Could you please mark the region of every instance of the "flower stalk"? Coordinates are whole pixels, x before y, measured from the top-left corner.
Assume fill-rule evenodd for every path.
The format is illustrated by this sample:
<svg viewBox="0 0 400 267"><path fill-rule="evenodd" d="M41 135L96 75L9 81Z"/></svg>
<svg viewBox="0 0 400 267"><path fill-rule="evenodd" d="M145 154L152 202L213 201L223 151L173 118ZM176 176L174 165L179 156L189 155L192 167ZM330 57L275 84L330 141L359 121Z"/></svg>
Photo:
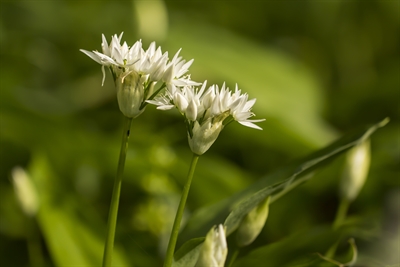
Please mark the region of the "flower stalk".
<svg viewBox="0 0 400 267"><path fill-rule="evenodd" d="M110 267L112 263L112 256L114 244L115 234L120 196L122 177L124 170L126 155L128 148L128 143L130 134L130 130L132 118L124 117L124 125L123 129L121 146L120 151L118 166L116 178L114 184L107 225L107 233L104 251L103 260L103 267Z"/></svg>
<svg viewBox="0 0 400 267"><path fill-rule="evenodd" d="M20 206L22 210L26 216L26 236L28 253L30 262L32 266L43 266L43 255L42 246L41 246L39 229L38 229L36 217L40 207L40 201L39 194L35 185L32 179L29 175L23 168L19 167L14 167L12 171L12 181L17 199Z"/></svg>
<svg viewBox="0 0 400 267"><path fill-rule="evenodd" d="M344 198L342 198L339 205L335 218L333 225L333 228L336 229L342 225L346 218L350 202L348 199Z"/></svg>
<svg viewBox="0 0 400 267"><path fill-rule="evenodd" d="M181 220L182 220L184 210L186 202L190 188L192 180L197 163L200 156L194 153L193 155L186 183L183 189L180 202L178 208L175 218L167 250L166 258L164 263L164 267L169 267L172 265L175 248L179 232Z"/></svg>

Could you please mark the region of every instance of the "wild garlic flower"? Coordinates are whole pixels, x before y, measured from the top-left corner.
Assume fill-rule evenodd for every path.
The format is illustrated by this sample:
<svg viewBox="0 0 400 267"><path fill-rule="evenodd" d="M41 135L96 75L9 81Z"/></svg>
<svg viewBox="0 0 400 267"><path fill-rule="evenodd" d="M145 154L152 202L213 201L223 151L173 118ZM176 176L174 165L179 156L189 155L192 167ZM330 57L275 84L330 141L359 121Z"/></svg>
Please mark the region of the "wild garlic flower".
<svg viewBox="0 0 400 267"><path fill-rule="evenodd" d="M156 109L167 110L176 107L185 118L188 134L188 139L191 150L198 155L202 155L208 150L218 137L225 125L235 120L245 126L261 130L263 130L253 122L265 121L264 119L258 120L254 120L248 119L255 115L251 110L257 99L248 100L248 96L245 92L243 95L236 84L235 92L231 92L224 84L221 89L216 85L212 85L206 91L206 80L200 89L190 86L185 86L178 88L173 85L164 94L146 102L159 106Z"/></svg>
<svg viewBox="0 0 400 267"><path fill-rule="evenodd" d="M223 267L225 263L228 251L227 243L226 241L225 230L222 224L214 227L209 231L203 244L197 261L195 267Z"/></svg>
<svg viewBox="0 0 400 267"><path fill-rule="evenodd" d="M146 51L142 48L142 44L141 40L137 41L133 46L129 47L126 42L121 45L122 34L113 36L109 45L104 35L102 35L102 53L95 51L80 50L95 61L102 65L103 78L102 85L104 84L105 76L105 67L109 68L113 76L117 91L118 101L121 112L126 116L133 118L138 116L143 112L146 105L146 100L153 99L158 92L165 87L174 86L192 85L197 83L190 80L190 76L186 74L194 59L187 62L179 57L180 49L175 55L173 59L169 62L168 52L162 53L161 47L156 48L155 42L152 42ZM157 89L154 88L157 82L162 82L162 85Z"/></svg>

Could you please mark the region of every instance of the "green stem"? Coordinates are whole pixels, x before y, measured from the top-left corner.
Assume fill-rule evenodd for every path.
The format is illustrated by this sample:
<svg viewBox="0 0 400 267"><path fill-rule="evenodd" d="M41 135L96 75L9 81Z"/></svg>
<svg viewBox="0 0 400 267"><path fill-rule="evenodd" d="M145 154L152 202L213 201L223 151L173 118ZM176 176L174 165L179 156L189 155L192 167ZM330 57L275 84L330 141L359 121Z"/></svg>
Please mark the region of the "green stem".
<svg viewBox="0 0 400 267"><path fill-rule="evenodd" d="M233 253L231 258L230 258L229 262L227 266L229 267L233 266L233 264L236 259L238 255L240 250L238 249L240 248L236 248Z"/></svg>
<svg viewBox="0 0 400 267"><path fill-rule="evenodd" d="M193 176L196 166L198 160L200 156L194 153L192 159L187 179L185 186L184 186L181 198L175 218L170 238L168 246L167 251L164 267L169 267L172 265L175 248L179 232L181 220L183 215L184 209L188 195Z"/></svg>
<svg viewBox="0 0 400 267"><path fill-rule="evenodd" d="M163 83L160 88L157 89L151 96L146 99L147 100L153 100L153 99L160 91L166 87L166 85L167 84ZM148 105L148 103L144 101L141 105L139 109L140 110L141 110ZM149 85L148 88L150 85L149 83Z"/></svg>
<svg viewBox="0 0 400 267"><path fill-rule="evenodd" d="M27 244L29 257L31 265L32 266L43 266L44 264L42 248L40 240L40 237L36 221L34 217L29 217L27 221Z"/></svg>
<svg viewBox="0 0 400 267"><path fill-rule="evenodd" d="M103 260L103 267L110 267L112 263L112 256L114 244L115 233L117 218L119 202L121 187L122 177L124 170L125 160L128 147L128 143L132 118L125 117L124 122L124 126L123 130L121 147L120 152L118 165L117 174L114 184L111 201L107 226L107 233L104 251Z"/></svg>
<svg viewBox="0 0 400 267"><path fill-rule="evenodd" d="M306 181L314 174L312 173L307 175L306 175L293 182L286 187L281 191L272 196L270 200L270 204L271 204L283 196L290 191Z"/></svg>
<svg viewBox="0 0 400 267"><path fill-rule="evenodd" d="M336 215L333 225L333 228L336 229L342 225L346 217L350 202L347 199L343 198L342 198L338 209Z"/></svg>

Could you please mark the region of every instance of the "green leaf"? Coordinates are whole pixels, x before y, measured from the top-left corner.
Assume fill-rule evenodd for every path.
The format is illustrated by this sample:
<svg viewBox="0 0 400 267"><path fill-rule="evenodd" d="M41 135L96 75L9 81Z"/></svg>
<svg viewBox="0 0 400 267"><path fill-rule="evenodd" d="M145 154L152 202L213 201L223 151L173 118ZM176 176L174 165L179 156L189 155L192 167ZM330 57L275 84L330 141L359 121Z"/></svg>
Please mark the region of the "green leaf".
<svg viewBox="0 0 400 267"><path fill-rule="evenodd" d="M256 249L244 256L237 259L232 266L250 266L254 267L261 266L265 267L268 266L308 266L318 266L315 261L322 262L315 253L319 253L323 254L327 249L337 241L340 235L338 231L334 231L330 225L329 226L317 227L310 230L303 231L292 235L282 240ZM295 262L297 264L289 264Z"/></svg>
<svg viewBox="0 0 400 267"><path fill-rule="evenodd" d="M101 222L87 224L84 215L79 214L85 213L84 206L79 204L75 199L63 194L62 187L56 183L55 175L46 156L42 154L35 154L29 171L33 180L37 185L40 197L40 208L37 217L39 225L43 233L49 251L56 266L91 266L96 267L101 265L105 237L95 231L97 225L101 225ZM121 252L116 247L114 250L113 266L132 266L132 264L128 264Z"/></svg>
<svg viewBox="0 0 400 267"><path fill-rule="evenodd" d="M227 199L208 207L202 208L193 215L179 236L181 244L185 240L195 237L204 236L213 225L223 223L227 217L228 230L227 235L233 232L237 226L241 217L253 207L258 204L261 200L269 195L272 195L271 203L279 197L286 193L292 183L299 184L306 174L328 162L337 156L370 137L373 132L387 124L390 119L386 119L374 125L359 129L344 136L330 145L293 164L287 166L271 174L266 176L251 186Z"/></svg>
<svg viewBox="0 0 400 267"><path fill-rule="evenodd" d="M294 176L286 180L285 181L263 189L257 192L246 199L239 204L229 215L223 224L227 227L226 234L229 235L233 232L239 227L240 223L245 216L254 208L267 197L271 195L277 196L277 192L281 192L280 196L287 192L291 189L304 182L311 178L311 175L307 175L296 180ZM274 197L270 202L271 203L278 198Z"/></svg>
<svg viewBox="0 0 400 267"><path fill-rule="evenodd" d="M202 237L200 238L196 238L192 239L187 242L175 253L174 257L174 261L172 265L174 267L190 267L195 265L197 261L200 251L201 246L205 239L206 238Z"/></svg>
<svg viewBox="0 0 400 267"><path fill-rule="evenodd" d="M199 237L201 238L196 238L192 239L187 242L175 253L174 258L177 261L183 257L185 255L191 250L203 243L205 239L205 237Z"/></svg>

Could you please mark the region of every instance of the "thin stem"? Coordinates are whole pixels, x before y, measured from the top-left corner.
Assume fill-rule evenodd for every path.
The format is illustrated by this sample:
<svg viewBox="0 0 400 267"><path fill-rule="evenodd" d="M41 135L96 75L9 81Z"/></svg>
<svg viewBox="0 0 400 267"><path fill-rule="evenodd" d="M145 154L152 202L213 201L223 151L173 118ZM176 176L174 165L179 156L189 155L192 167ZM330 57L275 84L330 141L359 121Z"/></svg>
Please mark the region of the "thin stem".
<svg viewBox="0 0 400 267"><path fill-rule="evenodd" d="M32 266L43 266L44 264L42 248L41 244L40 237L36 221L34 217L29 217L27 220L27 244L29 257L31 265Z"/></svg>
<svg viewBox="0 0 400 267"><path fill-rule="evenodd" d="M270 200L270 204L271 204L280 198L293 189L306 181L314 174L312 173L309 174L304 176L304 177L299 178L298 180L296 180L290 184L281 191L272 196Z"/></svg>
<svg viewBox="0 0 400 267"><path fill-rule="evenodd" d="M153 100L153 99L160 91L166 87L166 85L167 84L163 83L160 88L157 89L151 96L146 99L147 100ZM148 103L144 101L141 105L139 109L140 110L142 110ZM150 85L149 83L149 85L148 88Z"/></svg>
<svg viewBox="0 0 400 267"><path fill-rule="evenodd" d="M122 136L122 140L120 152L118 165L117 174L114 184L111 201L107 226L107 233L104 251L103 262L103 267L110 267L112 263L112 256L114 244L115 233L117 218L121 186L123 171L124 173L125 160L128 147L128 142L130 134L130 130L132 118L124 117L124 126Z"/></svg>
<svg viewBox="0 0 400 267"><path fill-rule="evenodd" d="M234 262L239 254L240 251L238 247L237 246L233 253L231 258L230 258L229 262L227 266L230 267L232 267Z"/></svg>
<svg viewBox="0 0 400 267"><path fill-rule="evenodd" d="M170 238L167 250L166 258L164 263L164 267L170 267L172 264L175 248L179 232L181 220L183 215L184 209L188 195L193 176L196 166L198 160L200 156L194 153L193 155L186 183L183 189L181 198L175 218Z"/></svg>
<svg viewBox="0 0 400 267"><path fill-rule="evenodd" d="M333 225L333 228L336 229L343 224L344 221L346 217L350 202L347 199L343 198L342 198L338 209L336 215Z"/></svg>

